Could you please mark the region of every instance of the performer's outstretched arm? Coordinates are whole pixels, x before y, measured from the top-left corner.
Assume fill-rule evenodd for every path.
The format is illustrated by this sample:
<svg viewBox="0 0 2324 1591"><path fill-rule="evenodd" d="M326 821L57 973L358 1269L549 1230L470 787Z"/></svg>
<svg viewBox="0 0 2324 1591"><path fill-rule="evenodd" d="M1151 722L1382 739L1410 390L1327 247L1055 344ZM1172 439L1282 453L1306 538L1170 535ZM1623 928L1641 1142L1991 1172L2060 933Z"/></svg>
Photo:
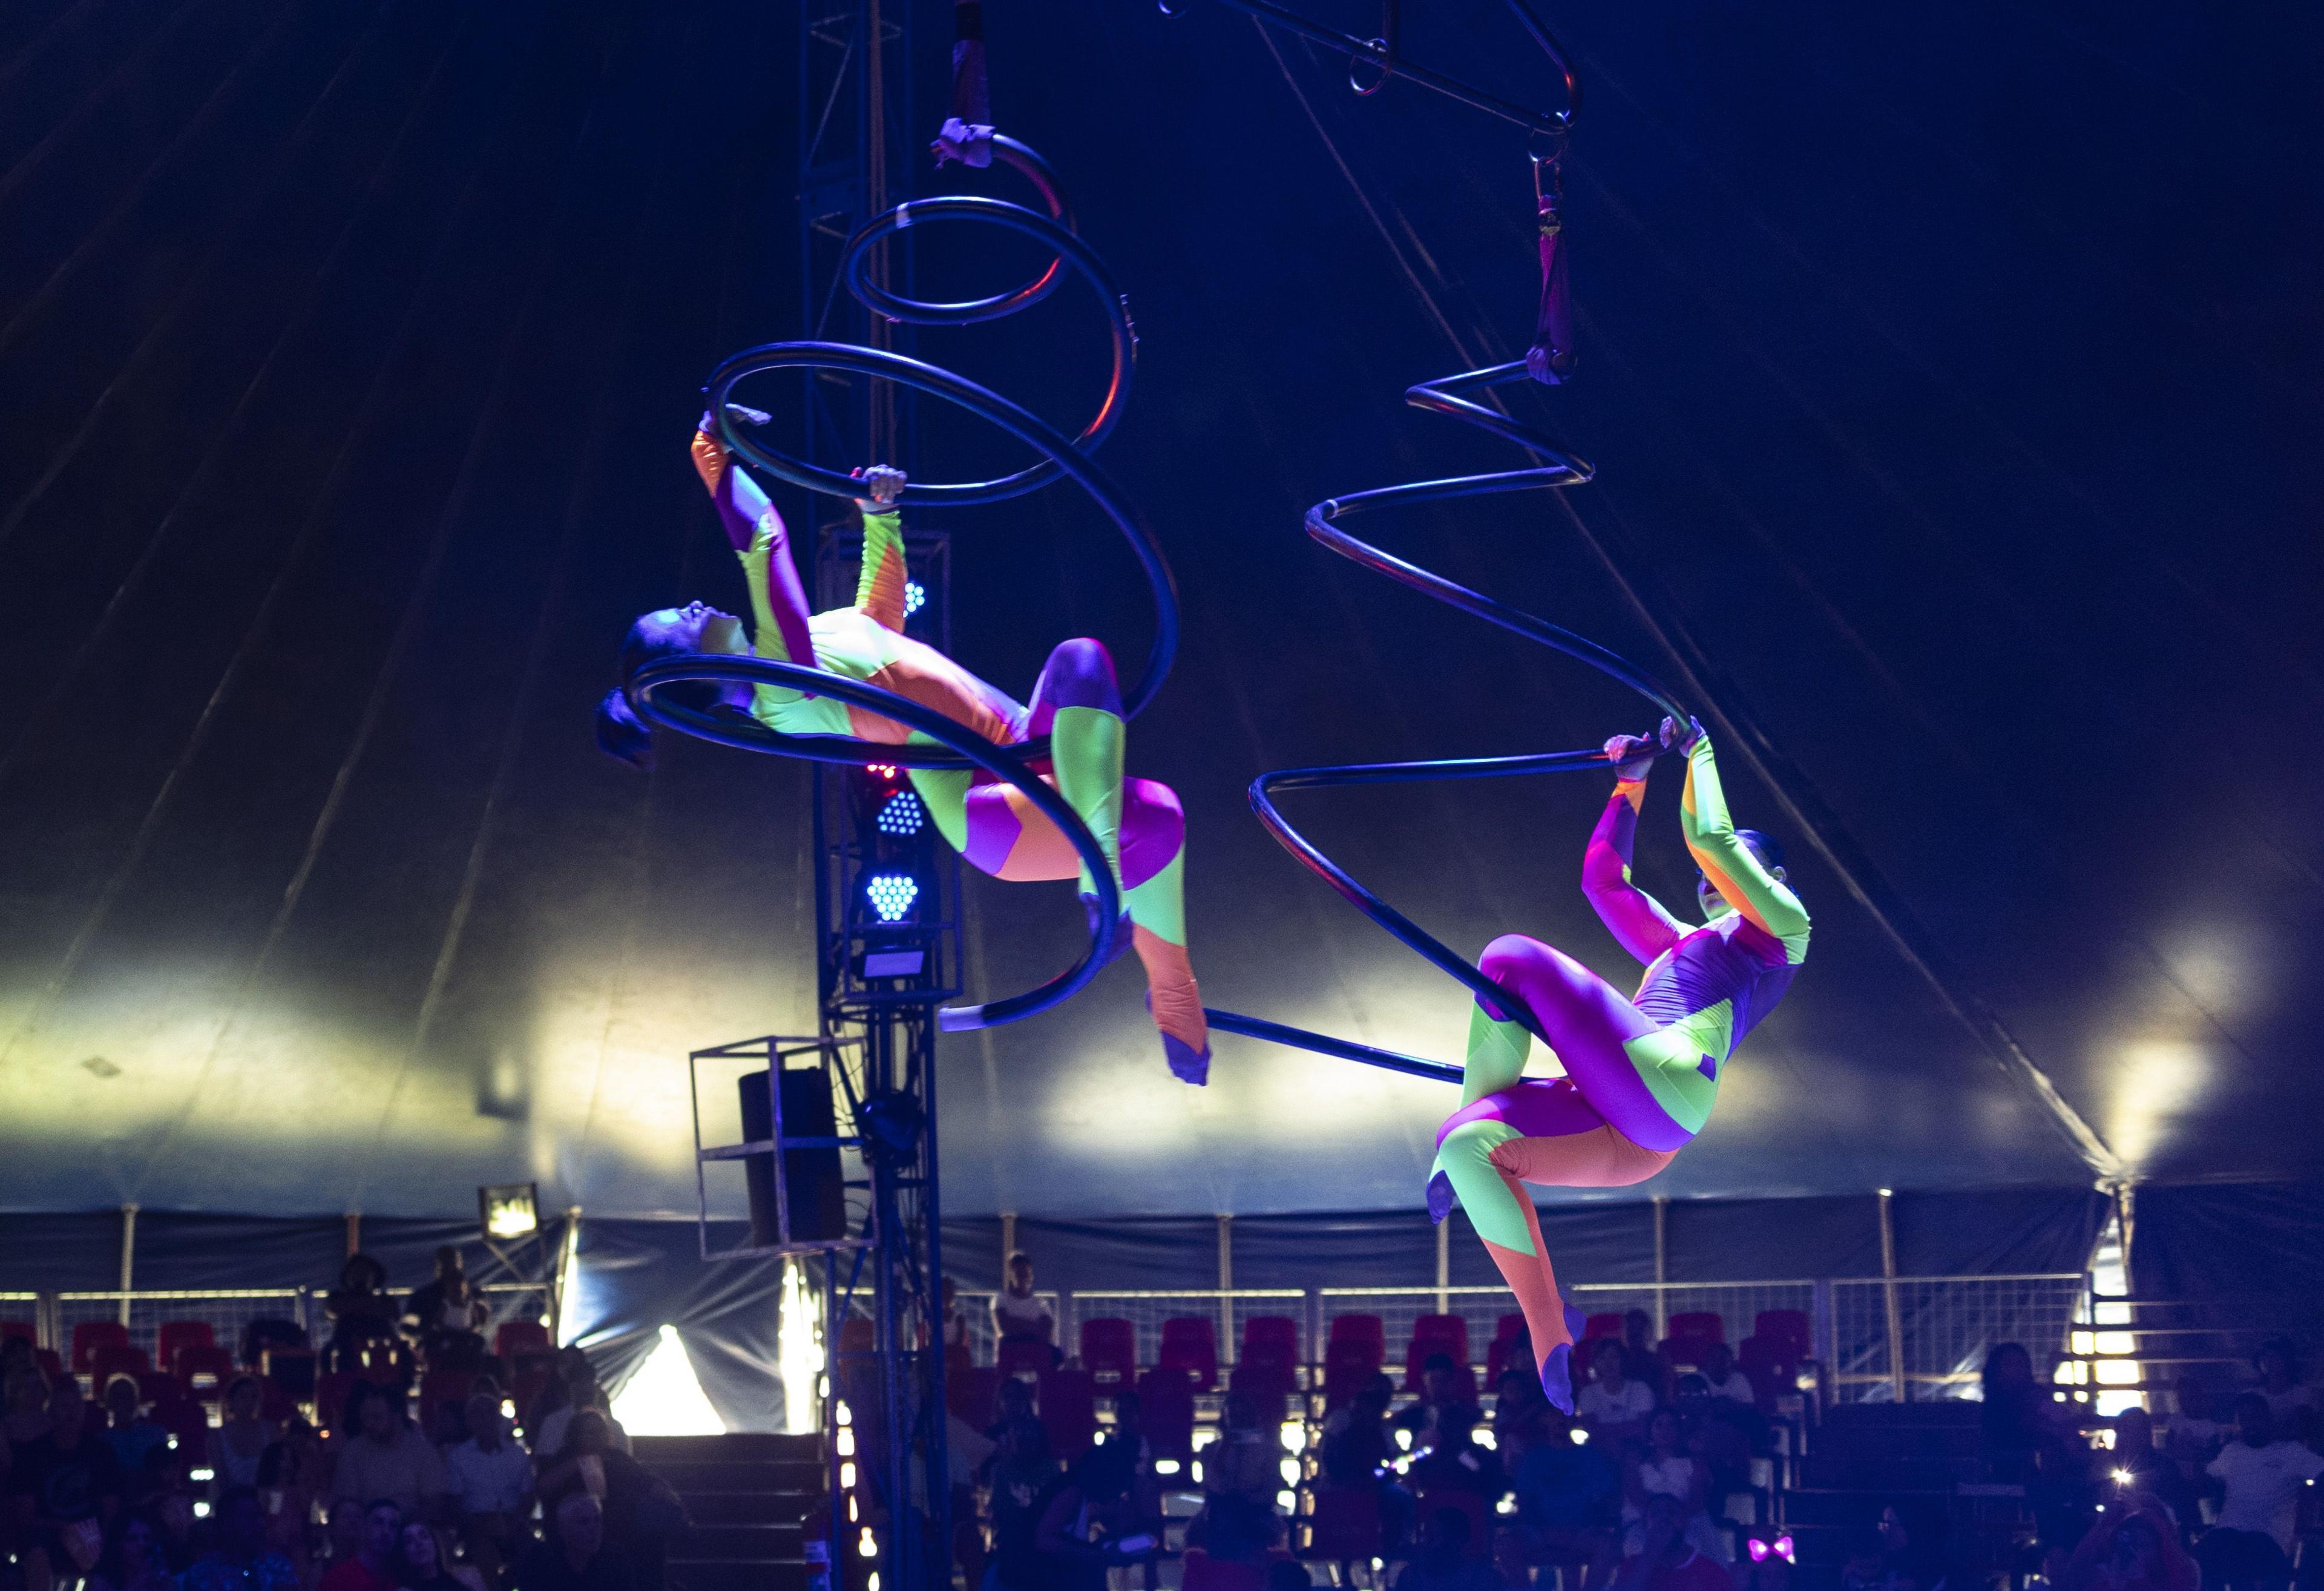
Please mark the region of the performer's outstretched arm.
<svg viewBox="0 0 2324 1591"><path fill-rule="evenodd" d="M1682 832L1688 849L1713 887L1745 917L1784 943L1789 961L1803 961L1810 928L1809 915L1794 893L1767 869L1737 831L1729 814L1711 743L1697 728L1687 746L1688 771L1681 808Z"/></svg>
<svg viewBox="0 0 2324 1591"><path fill-rule="evenodd" d="M695 464L717 509L722 525L743 567L754 616L754 654L761 658L814 667L816 662L808 628L809 611L782 519L761 488L733 462L727 447L713 428L713 417L706 413L696 432L691 449Z"/></svg>
<svg viewBox="0 0 2324 1591"><path fill-rule="evenodd" d="M1626 950L1642 963L1649 963L1678 942L1686 930L1662 905L1632 883L1630 869L1635 832L1653 755L1653 742L1626 735L1609 741L1607 750L1617 768L1618 783L1590 838L1582 866L1582 891L1598 915Z"/></svg>

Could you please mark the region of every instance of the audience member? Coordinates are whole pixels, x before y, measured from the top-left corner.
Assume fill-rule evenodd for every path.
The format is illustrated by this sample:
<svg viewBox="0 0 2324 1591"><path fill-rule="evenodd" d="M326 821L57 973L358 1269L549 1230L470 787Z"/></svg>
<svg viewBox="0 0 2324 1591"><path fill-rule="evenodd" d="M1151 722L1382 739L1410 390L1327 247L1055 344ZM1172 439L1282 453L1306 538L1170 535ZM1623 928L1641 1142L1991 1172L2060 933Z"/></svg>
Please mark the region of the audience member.
<svg viewBox="0 0 2324 1591"><path fill-rule="evenodd" d="M605 1547L604 1507L587 1491L569 1493L557 1505L553 1517L554 1530L534 1545L518 1568L515 1583L518 1591L634 1591L627 1565Z"/></svg>
<svg viewBox="0 0 2324 1591"><path fill-rule="evenodd" d="M349 1499L336 1499L329 1504L325 1530L325 1556L317 1558L309 1566L306 1579L310 1588L315 1587L329 1569L359 1557L365 1532L365 1510L364 1504Z"/></svg>
<svg viewBox="0 0 2324 1591"><path fill-rule="evenodd" d="M51 1425L50 1409L51 1391L45 1374L35 1362L18 1361L7 1372L5 1388L5 1412L0 1416L0 1433L7 1448L15 1449L46 1434ZM22 1338L9 1338L10 1342L21 1342Z"/></svg>
<svg viewBox="0 0 2324 1591"><path fill-rule="evenodd" d="M2196 1591L2201 1578L2197 1566L2180 1545L2178 1526L2157 1500L2134 1493L2101 1514L2073 1553L2058 1591Z"/></svg>
<svg viewBox="0 0 2324 1591"><path fill-rule="evenodd" d="M235 1376L226 1392L223 1423L209 1431L207 1457L214 1476L214 1485L221 1497L230 1488L256 1488L261 1458L280 1433L275 1424L260 1418L263 1392L258 1378L245 1375Z"/></svg>
<svg viewBox="0 0 2324 1591"><path fill-rule="evenodd" d="M1681 1529L1690 1545L1723 1564L1729 1555L1725 1538L1712 1523L1708 1513L1709 1472L1706 1464L1687 1451L1682 1424L1676 1411L1663 1408L1651 1413L1646 1425L1646 1451L1624 1467L1625 1556L1634 1556L1645 1550L1647 1504L1656 1496L1674 1499L1681 1506Z"/></svg>
<svg viewBox="0 0 2324 1591"><path fill-rule="evenodd" d="M968 1318L957 1302L957 1285L954 1277L948 1275L942 1277L940 1294L943 1342L945 1348L969 1347L971 1343Z"/></svg>
<svg viewBox="0 0 2324 1591"><path fill-rule="evenodd" d="M2307 1484L2324 1472L2324 1458L2281 1434L2265 1393L2253 1390L2237 1397L2235 1407L2237 1434L2208 1466L2208 1473L2224 1484L2216 1522L2196 1544L2206 1591L2232 1586L2241 1591L2277 1591L2289 1583L2299 1503Z"/></svg>
<svg viewBox="0 0 2324 1591"><path fill-rule="evenodd" d="M1617 1591L1733 1591L1729 1571L1715 1559L1698 1551L1688 1540L1683 1505L1677 1499L1659 1494L1649 1499L1642 1522L1641 1551L1625 1559L1613 1582Z"/></svg>
<svg viewBox="0 0 2324 1591"><path fill-rule="evenodd" d="M28 1549L21 1556L25 1591L51 1591L51 1577L69 1581L86 1577L103 1552L106 1524L124 1507L126 1485L110 1447L89 1426L89 1411L77 1380L69 1375L60 1377L50 1394L46 1432L14 1445L5 1485L10 1507L29 1524Z"/></svg>
<svg viewBox="0 0 2324 1591"><path fill-rule="evenodd" d="M1427 1355L1422 1365L1420 1400L1397 1413L1393 1423L1411 1432L1415 1448L1433 1445L1440 1425L1451 1422L1465 1433L1473 1429L1480 1417L1471 1395L1467 1372L1447 1354L1436 1352Z"/></svg>
<svg viewBox="0 0 2324 1591"><path fill-rule="evenodd" d="M1703 1352L1700 1372L1712 1398L1755 1408L1757 1404L1757 1392L1751 1381L1737 1366L1732 1350L1722 1341L1710 1344Z"/></svg>
<svg viewBox="0 0 2324 1591"><path fill-rule="evenodd" d="M386 1290L385 1270L370 1255L355 1254L346 1261L337 1288L325 1297L324 1309L334 1328L324 1352L328 1369L340 1372L354 1371L360 1350L370 1342L392 1339L395 1334L396 1306Z"/></svg>
<svg viewBox="0 0 2324 1591"><path fill-rule="evenodd" d="M1062 1355L1055 1346L1056 1323L1048 1309L1034 1293L1034 1269L1031 1258L1021 1251L1010 1255L1007 1263L1005 1286L994 1297L991 1309L996 1334L1001 1342L1030 1342L1048 1346L1054 1359L1062 1364Z"/></svg>
<svg viewBox="0 0 2324 1591"><path fill-rule="evenodd" d="M1497 1383L1492 1427L1495 1448L1506 1467L1513 1468L1533 1446L1550 1440L1566 1441L1563 1422L1543 1392L1538 1377L1526 1360L1526 1367L1507 1370Z"/></svg>
<svg viewBox="0 0 2324 1591"><path fill-rule="evenodd" d="M358 1383L350 1399L343 1439L337 1455L332 1485L333 1496L368 1503L378 1500L392 1502L402 1516L432 1519L440 1512L447 1487L445 1467L439 1453L403 1415L400 1391Z"/></svg>
<svg viewBox="0 0 2324 1591"><path fill-rule="evenodd" d="M1631 1380L1644 1384L1658 1401L1668 1395L1673 1367L1655 1344L1653 1319L1645 1310L1628 1310L1623 1318L1622 1338L1626 1373Z"/></svg>
<svg viewBox="0 0 2324 1591"><path fill-rule="evenodd" d="M1100 1450L1106 1455L1105 1461L1120 1469L1125 1478L1126 1493L1133 1516L1142 1523L1157 1526L1165 1513L1160 1479L1154 1472L1152 1448L1142 1430L1142 1401L1137 1392L1125 1390L1115 1395L1112 1425L1104 1432Z"/></svg>
<svg viewBox="0 0 2324 1591"><path fill-rule="evenodd" d="M1317 1446L1318 1490L1373 1490L1378 1503L1385 1546L1397 1550L1408 1539L1412 1517L1412 1495L1387 1470L1395 1453L1386 1416L1393 1397L1393 1384L1385 1375L1376 1375L1346 1403L1325 1418Z"/></svg>
<svg viewBox="0 0 2324 1591"><path fill-rule="evenodd" d="M480 1366L485 1355L483 1330L490 1311L466 1275L460 1249L447 1244L437 1250L433 1280L410 1292L401 1311L399 1324L429 1369L473 1372Z"/></svg>
<svg viewBox="0 0 2324 1591"><path fill-rule="evenodd" d="M161 1551L173 1574L190 1567L199 1553L194 1498L180 1470L154 1504L154 1515L161 1529Z"/></svg>
<svg viewBox="0 0 2324 1591"><path fill-rule="evenodd" d="M423 1521L408 1521L401 1531L393 1571L396 1584L405 1591L489 1591L484 1579L474 1566L445 1564L436 1532Z"/></svg>
<svg viewBox="0 0 2324 1591"><path fill-rule="evenodd" d="M1729 1496L1751 1491L1750 1472L1755 1442L1765 1432L1765 1422L1753 1406L1713 1395L1706 1377L1691 1372L1675 1379L1672 1408L1679 1416L1688 1451L1700 1460L1707 1471L1706 1508L1714 1517L1722 1513Z"/></svg>
<svg viewBox="0 0 2324 1591"><path fill-rule="evenodd" d="M1843 1591L1941 1591L1947 1577L1940 1556L1908 1530L1894 1504L1885 1506L1878 1523L1857 1541L1842 1568Z"/></svg>
<svg viewBox="0 0 2324 1591"><path fill-rule="evenodd" d="M1141 1530L1128 1493L1129 1470L1107 1458L1102 1446L1088 1450L1043 1492L1035 1529L1034 1549L1041 1566L1044 1591L1106 1591L1109 1568L1148 1558L1159 1544L1157 1534Z"/></svg>
<svg viewBox="0 0 2324 1591"><path fill-rule="evenodd" d="M1629 1378L1628 1369L1630 1360L1622 1345L1609 1338L1598 1340L1590 1362L1593 1381L1578 1393L1575 1416L1591 1440L1615 1446L1643 1436L1645 1421L1655 1406L1655 1395L1645 1383Z"/></svg>
<svg viewBox="0 0 2324 1591"><path fill-rule="evenodd" d="M107 1381L103 1392L107 1421L100 1437L111 1449L130 1496L139 1494L149 1461L155 1454L167 1452L171 1432L145 1412L135 1376L117 1373Z"/></svg>
<svg viewBox="0 0 2324 1591"><path fill-rule="evenodd" d="M1795 1553L1794 1544L1787 1528L1772 1524L1752 1526L1748 1537L1748 1562L1738 1565L1742 1574L1738 1591L1791 1591Z"/></svg>
<svg viewBox="0 0 2324 1591"><path fill-rule="evenodd" d="M2143 1408L2132 1407L2114 1418L2114 1443L2109 1467L2113 1492L2126 1505L2134 1499L2150 1499L2163 1506L2176 1524L2196 1522L2198 1517L2194 1490L2179 1464L2157 1448L2153 1420Z"/></svg>
<svg viewBox="0 0 2324 1591"><path fill-rule="evenodd" d="M612 1446L609 1423L593 1409L576 1413L562 1458L541 1470L538 1494L554 1520L565 1496L584 1489L603 1505L598 1526L606 1555L622 1560L628 1581L641 1591L659 1591L668 1540L685 1522L683 1509L674 1491L628 1454Z"/></svg>
<svg viewBox="0 0 2324 1591"><path fill-rule="evenodd" d="M297 1591L300 1584L299 1570L290 1559L268 1546L268 1519L259 1493L250 1485L235 1484L224 1490L212 1514L213 1545L179 1579L179 1591Z"/></svg>
<svg viewBox="0 0 2324 1591"><path fill-rule="evenodd" d="M1396 1578L1394 1591L1499 1591L1502 1577L1489 1558L1469 1554L1471 1527L1467 1514L1456 1508L1441 1508L1431 1512L1422 1523L1417 1550Z"/></svg>
<svg viewBox="0 0 2324 1591"><path fill-rule="evenodd" d="M1257 1404L1247 1393L1230 1392L1225 1399L1219 1438L1203 1448L1198 1458L1204 1496L1202 1511L1188 1524L1185 1540L1221 1561L1256 1563L1273 1544L1279 1526L1274 1510L1274 1494L1280 1488L1279 1446L1259 1418Z"/></svg>
<svg viewBox="0 0 2324 1591"><path fill-rule="evenodd" d="M519 1554L529 1531L536 1484L530 1457L509 1432L507 1421L495 1400L484 1395L469 1399L466 1411L467 1439L446 1454L447 1480L467 1555L487 1582L497 1586L504 1566Z"/></svg>
<svg viewBox="0 0 2324 1591"><path fill-rule="evenodd" d="M1058 1467L1050 1455L1046 1430L1028 1413L1001 1428L991 1473L988 1508L994 1542L987 1577L1003 1591L1042 1591L1042 1569L1036 1543L1038 1523Z"/></svg>
<svg viewBox="0 0 2324 1591"><path fill-rule="evenodd" d="M1506 1578L1513 1585L1525 1585L1532 1565L1579 1564L1579 1585L1568 1584L1565 1591L1602 1591L1611 1579L1618 1559L1617 1522L1623 1482L1613 1456L1602 1443L1574 1443L1563 1425L1554 1427L1552 1439L1530 1447L1510 1468L1517 1511L1514 1522L1503 1533L1495 1554Z"/></svg>
<svg viewBox="0 0 2324 1591"><path fill-rule="evenodd" d="M314 1427L301 1416L293 1415L279 1439L261 1457L256 1483L268 1515L270 1544L304 1568L312 1554L307 1529L326 1487L328 1467Z"/></svg>
<svg viewBox="0 0 2324 1591"><path fill-rule="evenodd" d="M174 1591L175 1581L162 1551L161 1528L148 1511L124 1513L86 1583L86 1591Z"/></svg>
<svg viewBox="0 0 2324 1591"><path fill-rule="evenodd" d="M1441 1409L1427 1448L1419 1451L1407 1475L1411 1487L1425 1502L1433 1494L1449 1491L1479 1497L1489 1510L1508 1491L1504 1468L1498 1452L1474 1439L1473 1411L1456 1402Z"/></svg>
<svg viewBox="0 0 2324 1591"><path fill-rule="evenodd" d="M354 1553L337 1556L319 1581L318 1591L392 1591L394 1563L404 1518L401 1507L392 1498L381 1497L361 1504L361 1526ZM337 1512L335 1506L333 1524L337 1534Z"/></svg>
<svg viewBox="0 0 2324 1591"><path fill-rule="evenodd" d="M2297 1349L2289 1338L2279 1337L2263 1342L2254 1355L2253 1365L2257 1376L2255 1390L2267 1399L2277 1430L2286 1433L2297 1432L2302 1413L2316 1407L2316 1389L2301 1382Z"/></svg>
<svg viewBox="0 0 2324 1591"><path fill-rule="evenodd" d="M614 1448L627 1454L631 1449L629 1436L611 1412L610 1401L585 1353L570 1347L560 1355L554 1402L550 1394L544 1394L542 1410L527 1428L536 1461L546 1462L561 1457L573 1420L581 1411L594 1411L604 1423Z"/></svg>

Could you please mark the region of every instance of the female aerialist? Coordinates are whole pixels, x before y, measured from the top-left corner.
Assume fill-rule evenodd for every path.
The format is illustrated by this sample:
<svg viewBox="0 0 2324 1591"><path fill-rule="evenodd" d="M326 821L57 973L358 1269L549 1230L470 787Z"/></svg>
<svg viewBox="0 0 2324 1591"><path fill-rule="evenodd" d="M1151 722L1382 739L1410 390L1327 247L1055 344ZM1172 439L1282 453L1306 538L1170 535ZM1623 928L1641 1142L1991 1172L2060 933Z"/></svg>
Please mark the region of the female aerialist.
<svg viewBox="0 0 2324 1591"><path fill-rule="evenodd" d="M1096 639L1069 639L1053 650L1025 707L932 648L906 635L905 547L895 502L906 476L884 466L862 473L870 496L858 499L865 536L856 598L853 606L811 614L779 515L759 485L736 467L706 413L692 443L693 460L743 567L755 620L755 641L737 618L700 602L642 614L626 635L619 658L623 679L658 658L691 653L739 653L811 666L877 685L936 711L997 744L1050 735L1048 766L1037 765L1102 844L1126 909L1115 952L1133 943L1148 979L1148 1004L1173 1074L1192 1084L1205 1082L1210 1057L1206 1024L1186 952L1182 897L1184 815L1176 794L1155 781L1123 778L1125 729L1115 672L1108 650ZM1082 878L1084 909L1095 912L1095 892L1067 838L1015 787L981 770L911 768L908 775L940 832L978 869L1010 881ZM890 744L920 739L898 723L843 702L772 685L700 685L684 688L716 694L782 734L842 736ZM617 688L600 704L597 734L601 749L644 768L651 766L650 733Z"/></svg>
<svg viewBox="0 0 2324 1591"><path fill-rule="evenodd" d="M1628 999L1570 956L1525 935L1503 935L1484 951L1480 970L1538 1021L1566 1075L1556 1079L1522 1078L1531 1037L1526 1027L1480 996L1472 1013L1462 1108L1444 1121L1427 1193L1431 1218L1441 1222L1456 1196L1523 1309L1545 1394L1563 1411L1572 1412L1568 1360L1582 1317L1560 1297L1532 1200L1521 1184L1578 1187L1630 1186L1657 1173L1707 1123L1729 1052L1785 993L1809 944L1809 915L1785 882L1779 848L1765 835L1731 824L1710 744L1698 724L1664 720L1661 748L1645 737L1616 736L1605 747L1618 781L1584 853L1583 891L1603 923L1646 969L1635 998ZM1681 807L1682 834L1702 873L1696 890L1707 923L1689 930L1630 881L1629 857L1649 767L1660 749L1684 753L1689 768Z"/></svg>

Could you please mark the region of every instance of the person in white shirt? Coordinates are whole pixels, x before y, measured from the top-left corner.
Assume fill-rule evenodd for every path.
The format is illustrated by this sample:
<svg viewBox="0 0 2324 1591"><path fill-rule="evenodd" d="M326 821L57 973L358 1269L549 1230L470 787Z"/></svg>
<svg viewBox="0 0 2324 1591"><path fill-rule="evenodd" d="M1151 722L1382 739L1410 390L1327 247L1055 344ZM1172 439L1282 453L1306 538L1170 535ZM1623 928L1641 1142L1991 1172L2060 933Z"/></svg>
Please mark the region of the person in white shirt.
<svg viewBox="0 0 2324 1591"><path fill-rule="evenodd" d="M2301 1412L2316 1407L2316 1389L2301 1382L2295 1347L2288 1338L2277 1338L2264 1342L2255 1352L2253 1365L2260 1379L2254 1389L2267 1399L2278 1429L2289 1434L2297 1431Z"/></svg>
<svg viewBox="0 0 2324 1591"><path fill-rule="evenodd" d="M2224 1482L2224 1494L2216 1523L2195 1546L2207 1591L2232 1586L2243 1591L2283 1591L2292 1574L2289 1553L2294 1540L2301 1499L2310 1482L2324 1473L2324 1458L2279 1433L2266 1395L2252 1391L2236 1399L2236 1412L2239 1438L2227 1443L2208 1467L2208 1473Z"/></svg>
<svg viewBox="0 0 2324 1591"><path fill-rule="evenodd" d="M1645 1421L1655 1407L1655 1393L1642 1383L1627 1378L1624 1346L1614 1338L1601 1338L1595 1343L1591 1360L1593 1382L1581 1390L1576 1401L1575 1416L1594 1442L1620 1443L1642 1435Z"/></svg>
<svg viewBox="0 0 2324 1591"><path fill-rule="evenodd" d="M1756 1407L1757 1393L1752 1382L1737 1367L1732 1351L1724 1342L1712 1343L1704 1350L1699 1372L1707 1383L1712 1398Z"/></svg>
<svg viewBox="0 0 2324 1591"><path fill-rule="evenodd" d="M1007 1284L992 1300L991 1313L996 1333L1001 1342L1032 1342L1046 1345L1056 1356L1055 1322L1047 1305L1033 1293L1034 1266L1028 1255L1019 1251L1011 1255L1007 1264Z"/></svg>

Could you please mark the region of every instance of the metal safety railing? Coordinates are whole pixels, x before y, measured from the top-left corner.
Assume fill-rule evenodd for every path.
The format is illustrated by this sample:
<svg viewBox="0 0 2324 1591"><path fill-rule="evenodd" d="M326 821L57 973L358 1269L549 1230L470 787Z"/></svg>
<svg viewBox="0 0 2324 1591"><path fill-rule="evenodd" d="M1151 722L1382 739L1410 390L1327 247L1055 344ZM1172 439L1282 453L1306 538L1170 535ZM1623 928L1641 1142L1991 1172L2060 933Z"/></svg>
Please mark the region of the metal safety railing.
<svg viewBox="0 0 2324 1591"><path fill-rule="evenodd" d="M27 1327L36 1345L69 1359L76 1326L92 1322L115 1323L126 1329L129 1343L152 1357L158 1354L161 1327L176 1322L207 1323L217 1345L237 1350L246 1328L257 1320L286 1320L300 1327L318 1346L330 1334L322 1302L327 1290L301 1287L231 1289L152 1289L67 1291L0 1291L0 1321ZM552 1281L478 1283L475 1290L491 1307L487 1330L508 1320L540 1320L550 1313L554 1284Z"/></svg>

